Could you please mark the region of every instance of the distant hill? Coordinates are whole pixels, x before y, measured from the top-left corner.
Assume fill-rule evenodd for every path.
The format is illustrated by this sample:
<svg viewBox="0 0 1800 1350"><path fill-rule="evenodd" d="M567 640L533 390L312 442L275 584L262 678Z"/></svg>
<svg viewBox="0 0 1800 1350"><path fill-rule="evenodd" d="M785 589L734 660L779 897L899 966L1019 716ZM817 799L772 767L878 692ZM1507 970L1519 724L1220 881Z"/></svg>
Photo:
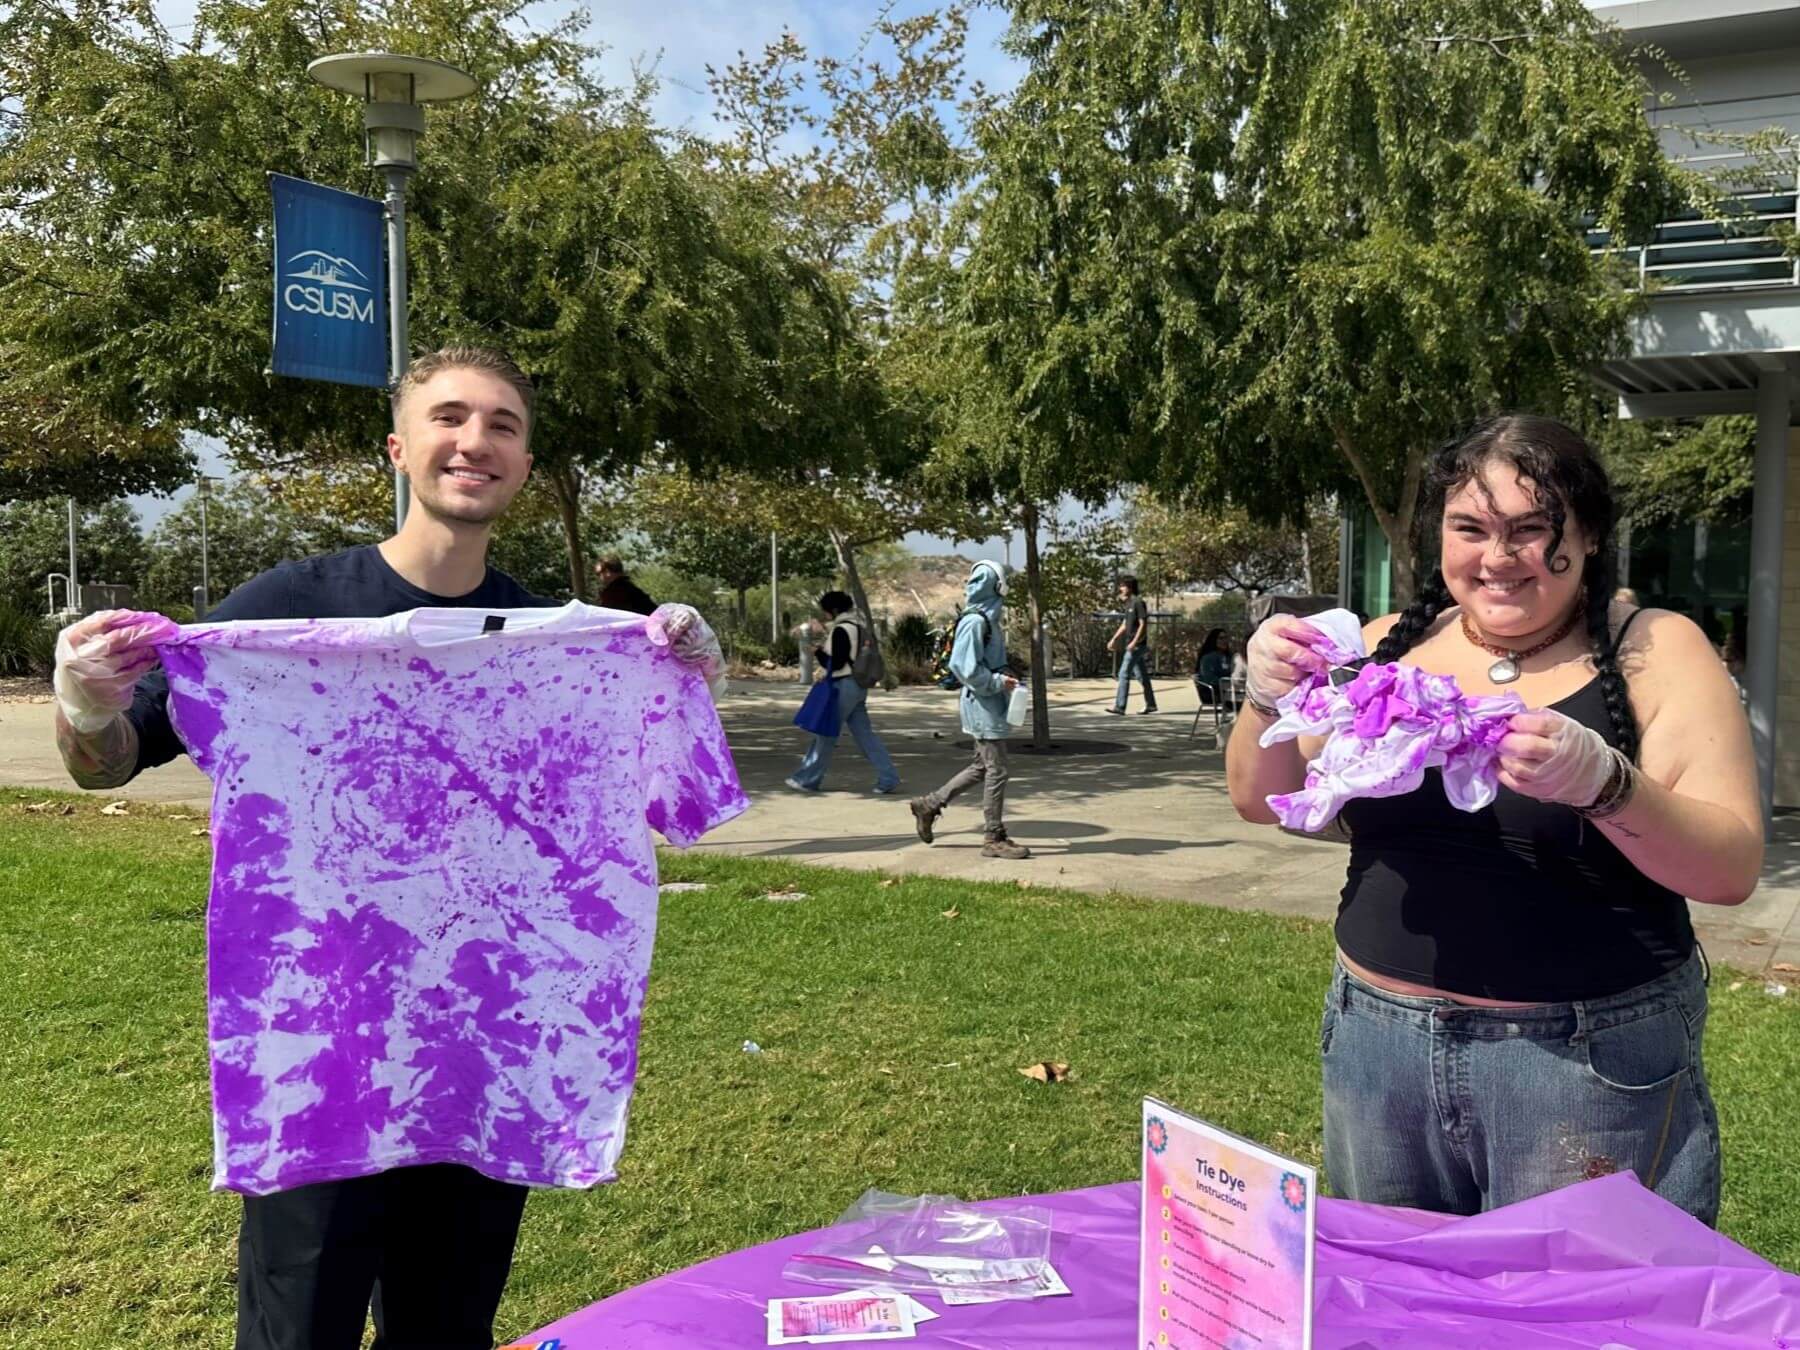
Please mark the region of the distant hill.
<svg viewBox="0 0 1800 1350"><path fill-rule="evenodd" d="M968 559L952 555L914 555L901 573L868 581L867 589L871 607L877 615L885 615L891 622L907 614L920 614L935 623L949 618L962 608L965 582L972 564Z"/></svg>

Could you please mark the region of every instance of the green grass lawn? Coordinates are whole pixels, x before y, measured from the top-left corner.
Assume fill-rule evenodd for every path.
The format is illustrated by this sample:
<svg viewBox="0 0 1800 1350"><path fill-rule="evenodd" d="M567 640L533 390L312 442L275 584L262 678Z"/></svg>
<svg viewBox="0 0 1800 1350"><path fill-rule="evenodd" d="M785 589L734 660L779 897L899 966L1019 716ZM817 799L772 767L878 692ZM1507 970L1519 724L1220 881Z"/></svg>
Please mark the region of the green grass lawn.
<svg viewBox="0 0 1800 1350"><path fill-rule="evenodd" d="M1307 1160L1319 1160L1318 1009L1330 968L1330 932L1320 924L1178 904L666 854L664 880L707 881L707 891L665 896L643 1036L641 1071L619 1183L587 1193L541 1193L532 1199L500 1330L517 1335L625 1286L725 1251L828 1222L867 1187L979 1197L1063 1189L1135 1176L1139 1099L1150 1093ZM0 791L0 947L11 963L0 996L0 1346L59 1344L147 1347L228 1344L234 1303L235 1198L209 1194L210 1132L203 1023L203 907L209 855L200 820L143 806L109 818L94 799L55 798L53 812L26 811L49 794ZM1800 1267L1800 1214L1785 1183L1800 1169L1795 1084L1800 1075L1800 1000L1767 997L1760 982L1717 971L1707 1052L1726 1139L1725 1231L1783 1266ZM1016 1071L1039 1059L1068 1061L1074 1080L1045 1087ZM782 885L808 892L796 903L762 898Z"/></svg>

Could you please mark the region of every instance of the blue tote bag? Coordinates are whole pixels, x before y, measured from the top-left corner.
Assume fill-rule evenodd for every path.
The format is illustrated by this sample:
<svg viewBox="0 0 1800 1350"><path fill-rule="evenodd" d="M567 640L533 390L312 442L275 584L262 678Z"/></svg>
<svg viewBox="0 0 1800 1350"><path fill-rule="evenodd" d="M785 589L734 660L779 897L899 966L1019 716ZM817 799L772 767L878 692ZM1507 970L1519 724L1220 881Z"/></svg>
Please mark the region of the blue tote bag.
<svg viewBox="0 0 1800 1350"><path fill-rule="evenodd" d="M840 730L840 720L838 694L834 681L828 678L814 683L794 717L794 724L804 730L825 737L836 737Z"/></svg>

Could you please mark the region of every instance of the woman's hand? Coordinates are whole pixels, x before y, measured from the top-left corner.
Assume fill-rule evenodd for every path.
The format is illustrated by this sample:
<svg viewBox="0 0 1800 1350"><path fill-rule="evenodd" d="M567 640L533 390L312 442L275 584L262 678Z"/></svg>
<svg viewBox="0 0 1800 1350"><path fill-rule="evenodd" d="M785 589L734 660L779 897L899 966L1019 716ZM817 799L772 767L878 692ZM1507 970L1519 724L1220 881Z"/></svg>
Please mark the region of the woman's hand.
<svg viewBox="0 0 1800 1350"><path fill-rule="evenodd" d="M1325 658L1305 645L1302 640L1314 632L1309 625L1292 616L1272 616L1256 629L1246 647L1246 692L1255 704L1272 707L1308 673L1322 673L1328 668Z"/></svg>
<svg viewBox="0 0 1800 1350"><path fill-rule="evenodd" d="M1615 767L1614 753L1601 734L1559 713L1545 709L1516 714L1510 719L1508 733L1499 743L1499 783L1518 793L1542 801L1563 803L1582 809L1595 803Z"/></svg>

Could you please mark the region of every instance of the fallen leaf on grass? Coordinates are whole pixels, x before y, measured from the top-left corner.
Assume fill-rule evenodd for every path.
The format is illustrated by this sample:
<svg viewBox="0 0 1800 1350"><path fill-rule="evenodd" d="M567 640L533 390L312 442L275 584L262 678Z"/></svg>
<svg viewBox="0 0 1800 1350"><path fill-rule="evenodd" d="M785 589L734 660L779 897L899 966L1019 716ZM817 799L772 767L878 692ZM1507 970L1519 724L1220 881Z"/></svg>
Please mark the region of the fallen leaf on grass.
<svg viewBox="0 0 1800 1350"><path fill-rule="evenodd" d="M1771 967L1772 972L1785 973L1800 973L1800 966L1793 963L1785 962L1776 962Z"/></svg>
<svg viewBox="0 0 1800 1350"><path fill-rule="evenodd" d="M878 883L880 887L885 888L892 887L898 884L898 878L890 878L882 878Z"/></svg>
<svg viewBox="0 0 1800 1350"><path fill-rule="evenodd" d="M48 813L58 815L71 815L74 811L73 806L67 803L45 802L26 804L25 810L38 813Z"/></svg>
<svg viewBox="0 0 1800 1350"><path fill-rule="evenodd" d="M764 894L763 899L778 902L790 902L803 900L808 898L808 893L789 887L770 891Z"/></svg>
<svg viewBox="0 0 1800 1350"><path fill-rule="evenodd" d="M189 830L190 837L195 837L207 835L209 830L205 827L200 827Z"/></svg>
<svg viewBox="0 0 1800 1350"><path fill-rule="evenodd" d="M1022 889L1030 889L1033 883L1028 879L1020 878L1017 883L1018 887Z"/></svg>
<svg viewBox="0 0 1800 1350"><path fill-rule="evenodd" d="M886 1067L880 1067L878 1070L879 1073L886 1076L894 1076L894 1070Z"/></svg>
<svg viewBox="0 0 1800 1350"><path fill-rule="evenodd" d="M108 804L102 808L100 814L112 816L128 815L127 803L119 801Z"/></svg>
<svg viewBox="0 0 1800 1350"><path fill-rule="evenodd" d="M941 917L952 920L959 917L960 911L958 907L953 907L941 912Z"/></svg>
<svg viewBox="0 0 1800 1350"><path fill-rule="evenodd" d="M676 893L701 892L708 889L708 883L690 882L671 882L661 884L658 889L660 893Z"/></svg>
<svg viewBox="0 0 1800 1350"><path fill-rule="evenodd" d="M1045 1061L1037 1063L1017 1070L1024 1076L1045 1084L1067 1081L1073 1076L1067 1063Z"/></svg>
<svg viewBox="0 0 1800 1350"><path fill-rule="evenodd" d="M187 813L172 813L163 818L174 821L184 821L201 819L201 817L195 814Z"/></svg>
<svg viewBox="0 0 1800 1350"><path fill-rule="evenodd" d="M1728 985L1728 992L1734 992L1743 987L1745 981L1741 980L1737 980Z"/></svg>

